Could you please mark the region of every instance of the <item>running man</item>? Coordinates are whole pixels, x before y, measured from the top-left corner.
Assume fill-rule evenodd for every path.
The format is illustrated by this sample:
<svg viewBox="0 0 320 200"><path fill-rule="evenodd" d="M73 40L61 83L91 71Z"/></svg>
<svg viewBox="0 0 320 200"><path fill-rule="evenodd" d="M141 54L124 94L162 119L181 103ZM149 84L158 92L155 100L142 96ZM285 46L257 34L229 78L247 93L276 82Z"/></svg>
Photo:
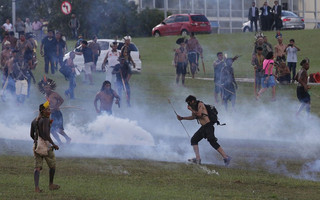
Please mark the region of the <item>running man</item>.
<svg viewBox="0 0 320 200"><path fill-rule="evenodd" d="M200 129L192 136L191 140L191 144L195 153L196 157L191 159L189 159L189 161L197 164L201 164L201 160L199 150L198 142L199 142L204 138L206 138L210 144L214 149L218 151L223 158L226 167L230 164L231 158L231 157L226 154L222 148L217 142L217 139L214 134L214 125L210 120L208 116L208 112L203 102L197 100L195 96L190 95L186 98L185 102L186 101L188 105L188 109L192 112L191 116L186 117L182 117L179 115L177 115L177 119L181 121L182 120L192 120L197 119L198 121L201 125Z"/></svg>
<svg viewBox="0 0 320 200"><path fill-rule="evenodd" d="M116 92L111 88L111 82L109 81L104 81L100 90L97 94L94 101L94 105L97 113L105 112L109 115L112 115L112 107L114 99L115 98L116 98L116 102L115 102L120 108L120 102L119 104L120 98ZM100 108L98 108L97 102L100 101Z"/></svg>
<svg viewBox="0 0 320 200"><path fill-rule="evenodd" d="M197 69L199 72L199 66L198 68L199 62L199 55L203 60L203 50L199 42L195 37L193 32L190 33L190 37L189 40L185 43L187 43L186 47L188 52L188 59L190 64L190 68L192 76L193 79Z"/></svg>
<svg viewBox="0 0 320 200"><path fill-rule="evenodd" d="M58 133L65 137L67 143L70 143L71 139L64 131L63 122L63 118L62 114L60 110L60 106L62 105L64 101L63 99L58 93L54 92L54 91L56 87L56 83L51 79L45 77L38 83L38 87L41 93L45 94L49 102L50 102L51 118L53 122L51 126L51 133L60 145L62 142L59 137Z"/></svg>

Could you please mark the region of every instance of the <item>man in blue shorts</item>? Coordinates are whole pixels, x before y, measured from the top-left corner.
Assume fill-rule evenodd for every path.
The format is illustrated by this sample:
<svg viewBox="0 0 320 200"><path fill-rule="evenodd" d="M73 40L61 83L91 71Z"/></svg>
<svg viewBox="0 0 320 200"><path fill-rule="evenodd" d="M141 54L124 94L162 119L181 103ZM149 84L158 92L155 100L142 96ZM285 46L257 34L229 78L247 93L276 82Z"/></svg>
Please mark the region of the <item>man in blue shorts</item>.
<svg viewBox="0 0 320 200"><path fill-rule="evenodd" d="M187 57L187 50L185 47L185 39L183 38L179 38L176 42L176 43L181 46L179 48L175 50L174 64L176 69L176 84L180 83L179 82L180 77L181 75L181 80L183 87L185 84L185 78L187 67L188 58Z"/></svg>

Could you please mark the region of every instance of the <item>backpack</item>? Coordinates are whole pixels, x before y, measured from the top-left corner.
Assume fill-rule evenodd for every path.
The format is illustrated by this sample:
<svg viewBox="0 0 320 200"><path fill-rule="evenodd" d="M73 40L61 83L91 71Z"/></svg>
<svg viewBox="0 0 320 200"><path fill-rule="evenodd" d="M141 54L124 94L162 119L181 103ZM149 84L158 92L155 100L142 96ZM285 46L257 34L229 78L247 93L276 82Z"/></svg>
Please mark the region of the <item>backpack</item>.
<svg viewBox="0 0 320 200"><path fill-rule="evenodd" d="M220 122L218 120L218 112L216 108L215 107L215 106L207 104L204 104L208 113L208 118L209 116L210 122L214 123L213 124L217 123L217 125L220 125Z"/></svg>

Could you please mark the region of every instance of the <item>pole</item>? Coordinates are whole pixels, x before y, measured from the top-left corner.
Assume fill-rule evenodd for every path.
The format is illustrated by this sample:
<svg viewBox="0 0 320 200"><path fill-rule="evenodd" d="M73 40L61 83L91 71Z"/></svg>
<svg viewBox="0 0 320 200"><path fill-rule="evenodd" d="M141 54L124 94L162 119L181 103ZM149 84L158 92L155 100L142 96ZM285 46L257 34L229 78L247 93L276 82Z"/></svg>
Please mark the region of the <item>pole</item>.
<svg viewBox="0 0 320 200"><path fill-rule="evenodd" d="M12 0L12 17L13 31L15 32L16 31L15 27L16 21L16 0Z"/></svg>
<svg viewBox="0 0 320 200"><path fill-rule="evenodd" d="M181 121L180 119L179 121L183 127L189 138L190 138L190 136L188 132L185 127ZM173 106L169 98L168 101L172 108L175 114L178 116L178 115Z"/></svg>

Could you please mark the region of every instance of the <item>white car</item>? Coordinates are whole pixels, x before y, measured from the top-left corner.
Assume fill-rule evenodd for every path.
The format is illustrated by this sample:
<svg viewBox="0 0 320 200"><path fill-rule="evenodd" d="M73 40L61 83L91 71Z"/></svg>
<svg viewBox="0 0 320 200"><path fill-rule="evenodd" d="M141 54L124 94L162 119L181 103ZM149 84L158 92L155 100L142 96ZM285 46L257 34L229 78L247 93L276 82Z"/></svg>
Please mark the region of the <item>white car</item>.
<svg viewBox="0 0 320 200"><path fill-rule="evenodd" d="M102 71L101 66L108 50L111 50L110 44L116 41L113 39L97 39L97 44L98 42L101 48L101 53L99 57L98 58L96 69L98 71ZM139 50L138 49L135 44L131 42L130 45L131 52L131 56L135 64L135 69L130 63L130 66L132 70L132 72L136 73L140 73L142 64L140 58ZM78 69L83 69L84 67L84 60L83 55L76 55L75 59L74 60L74 64L78 66ZM119 52L124 44L124 40L117 40L118 46L117 48ZM69 53L66 53L63 59L64 60L69 58L70 51ZM73 51L79 51L81 47L81 44L80 46L74 49ZM87 42L89 44L93 41L91 40Z"/></svg>

